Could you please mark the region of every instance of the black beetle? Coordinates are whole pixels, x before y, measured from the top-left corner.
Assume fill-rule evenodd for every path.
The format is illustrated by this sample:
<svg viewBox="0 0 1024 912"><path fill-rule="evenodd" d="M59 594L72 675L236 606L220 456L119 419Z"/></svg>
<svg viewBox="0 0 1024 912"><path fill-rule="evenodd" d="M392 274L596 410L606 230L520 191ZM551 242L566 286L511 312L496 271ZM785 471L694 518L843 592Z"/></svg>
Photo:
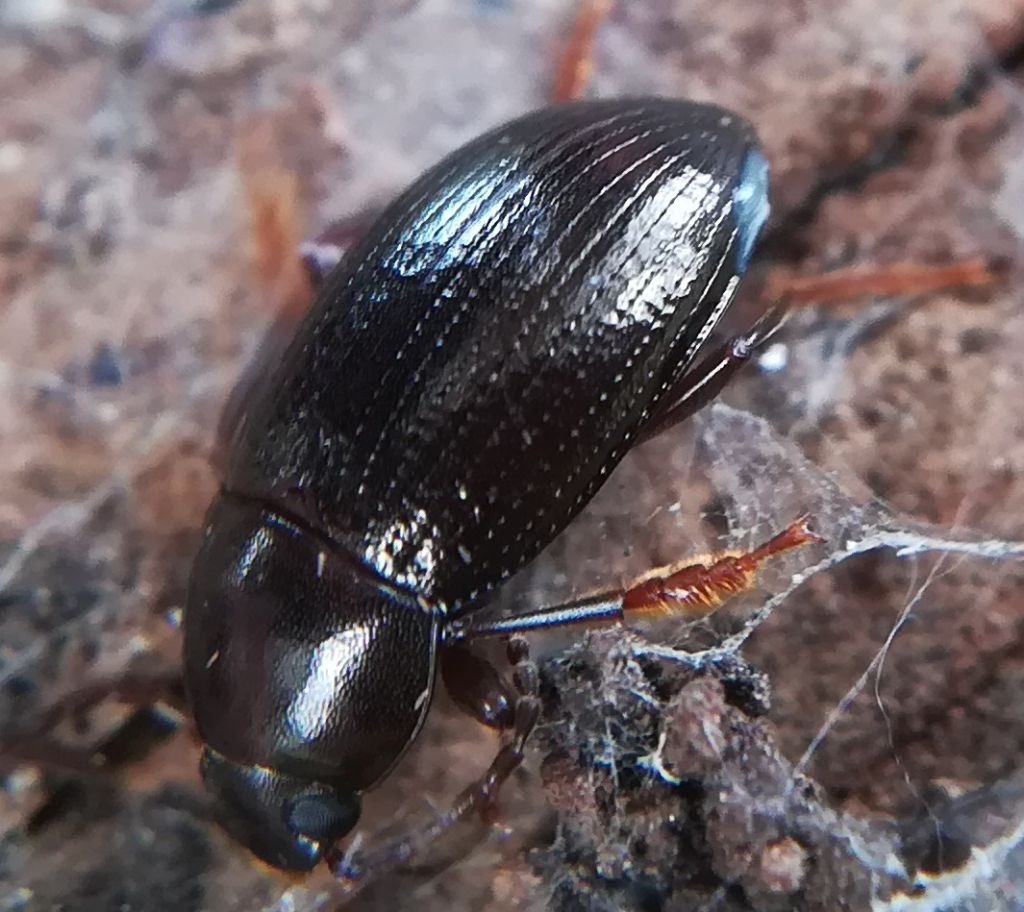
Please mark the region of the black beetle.
<svg viewBox="0 0 1024 912"><path fill-rule="evenodd" d="M227 827L259 856L280 868L309 870L358 820L361 793L383 779L414 738L429 708L440 651L455 649L451 677L488 677L463 644L475 634L468 615L487 602L488 593L539 553L582 508L632 444L703 405L745 355L753 336L694 367L697 353L732 300L767 212L767 165L748 123L719 107L687 101L648 98L567 104L530 114L470 142L428 172L395 201L323 281L314 304L286 350L249 394L230 445L223 488L212 506L192 575L185 621L186 682L204 750L203 777L222 805ZM479 629L492 635L556 624L623 616L621 591ZM517 740L479 788L484 795L517 763L537 707L519 712L497 697L477 713L492 724L516 726ZM512 658L527 668L520 645Z"/></svg>

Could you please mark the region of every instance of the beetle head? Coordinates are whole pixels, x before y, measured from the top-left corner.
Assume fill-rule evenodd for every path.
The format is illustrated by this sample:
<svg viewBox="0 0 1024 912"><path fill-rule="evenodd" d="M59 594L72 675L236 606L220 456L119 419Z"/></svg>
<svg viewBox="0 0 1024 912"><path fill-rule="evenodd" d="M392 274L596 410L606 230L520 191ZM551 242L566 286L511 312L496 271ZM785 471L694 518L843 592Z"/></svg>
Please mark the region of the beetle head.
<svg viewBox="0 0 1024 912"><path fill-rule="evenodd" d="M232 836L269 864L289 870L310 870L323 856L324 851L348 833L358 821L361 803L357 794L340 792L325 784L294 777L256 764L235 763L207 746L200 766L206 788L216 797L220 821Z"/></svg>
<svg viewBox="0 0 1024 912"><path fill-rule="evenodd" d="M251 500L223 494L211 507L204 541L194 564L185 619L185 680L198 730L207 747L202 766L204 781L219 801L226 828L262 858L275 866L303 870L314 866L331 843L354 827L359 815L359 794L383 777L413 739L430 703L439 617L393 589L323 537Z"/></svg>

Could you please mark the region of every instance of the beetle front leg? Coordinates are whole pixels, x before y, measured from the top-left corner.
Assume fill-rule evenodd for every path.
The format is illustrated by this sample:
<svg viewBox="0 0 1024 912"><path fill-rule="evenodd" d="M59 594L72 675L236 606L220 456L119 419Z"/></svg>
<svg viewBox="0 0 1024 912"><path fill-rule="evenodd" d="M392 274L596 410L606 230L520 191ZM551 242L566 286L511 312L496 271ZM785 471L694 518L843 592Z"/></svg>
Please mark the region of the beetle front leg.
<svg viewBox="0 0 1024 912"><path fill-rule="evenodd" d="M442 657L442 675L456 703L484 724L505 729L508 733L494 759L481 777L462 791L448 810L419 829L366 854L336 849L327 857L332 874L356 889L379 876L408 862L462 821L477 813L486 819L491 818L500 788L524 761L526 745L539 718L538 669L530 658L528 643L523 637L511 636L507 645L507 657L513 668L514 697L505 690L496 669L463 642L456 642Z"/></svg>
<svg viewBox="0 0 1024 912"><path fill-rule="evenodd" d="M515 723L516 694L491 661L465 641L459 640L443 646L440 656L440 673L447 692L459 708L482 724L502 731L510 729Z"/></svg>
<svg viewBox="0 0 1024 912"><path fill-rule="evenodd" d="M539 673L535 663L531 660L527 640L520 636L512 636L507 643L507 656L513 667L513 680L517 693L512 724L509 735L485 774L462 792L447 815L451 820L449 826L476 811L486 818L491 817L500 787L524 761L526 744L539 718L540 704L538 695Z"/></svg>

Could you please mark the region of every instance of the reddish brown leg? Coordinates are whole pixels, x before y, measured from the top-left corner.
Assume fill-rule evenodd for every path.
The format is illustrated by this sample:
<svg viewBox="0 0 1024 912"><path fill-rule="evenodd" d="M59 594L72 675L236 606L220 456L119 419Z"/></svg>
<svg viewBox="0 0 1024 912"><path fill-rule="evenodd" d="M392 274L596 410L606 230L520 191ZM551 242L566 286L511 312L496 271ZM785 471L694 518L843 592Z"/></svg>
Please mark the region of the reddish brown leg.
<svg viewBox="0 0 1024 912"><path fill-rule="evenodd" d="M802 518L759 546L746 552L728 553L655 571L626 588L494 622L453 621L447 632L448 642L442 661L442 675L457 704L487 724L500 728L511 715L512 725L496 757L482 777L460 794L448 811L412 833L369 853L336 849L327 856L331 871L353 892L377 876L403 864L431 845L458 823L477 812L487 817L493 810L498 791L523 760L526 743L539 717L538 670L530 659L527 641L519 634L526 631L567 625L612 623L647 613L680 613L696 616L705 614L725 598L752 585L758 568L773 555L819 540ZM514 700L498 674L470 645L474 638L491 636L508 637L507 656L513 666Z"/></svg>
<svg viewBox="0 0 1024 912"><path fill-rule="evenodd" d="M769 558L802 545L824 541L809 529L807 517L802 517L771 539L746 552L726 553L707 560L685 563L681 566L662 568L637 581L622 594L622 611L624 616L631 617L647 613L702 615L716 607L731 595L750 589L754 584L758 570Z"/></svg>
<svg viewBox="0 0 1024 912"><path fill-rule="evenodd" d="M249 266L256 281L253 288L275 314L297 319L306 311L312 296L311 282L298 251L300 241L306 229L302 187L298 174L285 164L280 119L272 112L250 118L240 128L236 137L235 155L241 178L248 220Z"/></svg>
<svg viewBox="0 0 1024 912"><path fill-rule="evenodd" d="M836 302L871 295L909 295L949 288L990 284L996 279L984 259L973 259L941 266L906 264L875 268L858 267L810 277L787 276L777 277L770 283L767 296L773 305L747 333L728 340L678 379L638 437L638 443L649 439L698 412L720 394L739 370L747 364L756 350L775 334L784 322L788 307L819 302Z"/></svg>
<svg viewBox="0 0 1024 912"><path fill-rule="evenodd" d="M333 223L311 242L299 243L307 228L299 176L285 164L282 149L286 141L280 134L282 127L272 113L250 119L240 130L236 143L236 157L242 180L248 220L249 268L255 280L253 289L274 319L228 396L218 428L215 461L222 463L241 427L252 389L281 358L295 331L295 327L308 310L323 279L347 249L361 237L378 213L374 211Z"/></svg>
<svg viewBox="0 0 1024 912"><path fill-rule="evenodd" d="M513 667L513 680L517 694L508 714L511 726L497 755L483 776L460 793L449 810L418 830L368 853L344 853L339 848L328 856L328 864L336 877L352 885L362 885L376 877L405 863L434 843L457 824L477 812L486 818L492 814L498 792L503 784L522 763L526 744L539 716L540 703L536 695L538 676L536 666L530 661L528 644L522 637L512 637L507 644L507 656ZM453 681L462 692L453 694L456 702L477 718L492 725L506 716L503 710L495 711L495 695L501 679L494 668L463 645L459 650L451 651L447 659L449 669L460 658L468 663L468 669L444 672L446 683ZM474 702L474 695L488 705L484 706ZM501 696L506 702L512 698L507 691Z"/></svg>
<svg viewBox="0 0 1024 912"><path fill-rule="evenodd" d="M801 305L821 302L850 300L868 295L891 296L902 296L966 286L984 286L995 282L995 277L988 262L981 257L939 266L905 263L882 267L853 267L815 276L777 276L769 284L768 295L770 300L784 302L788 305Z"/></svg>
<svg viewBox="0 0 1024 912"><path fill-rule="evenodd" d="M599 27L610 14L613 7L613 0L581 0L579 9L559 61L551 95L553 102L565 102L579 99L591 75L594 41Z"/></svg>

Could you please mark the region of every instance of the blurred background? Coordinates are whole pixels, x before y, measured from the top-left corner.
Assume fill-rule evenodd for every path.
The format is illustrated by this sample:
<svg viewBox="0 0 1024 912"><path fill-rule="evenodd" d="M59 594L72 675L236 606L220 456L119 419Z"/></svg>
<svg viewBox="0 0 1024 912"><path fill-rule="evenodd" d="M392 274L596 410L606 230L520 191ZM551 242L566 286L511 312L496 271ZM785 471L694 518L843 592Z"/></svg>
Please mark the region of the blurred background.
<svg viewBox="0 0 1024 912"><path fill-rule="evenodd" d="M737 316L755 313L778 276L907 263L942 266L980 257L995 266L989 285L803 307L715 409L632 453L584 516L502 594L502 609L549 602L709 547L750 544L809 510L827 543L780 563L759 591L705 624L652 623L635 633L539 641L550 699L530 763L505 792L498 821L350 899L352 909L1024 909L1024 320L1019 289L1024 228L1024 4L1015 0L281 0L0 0L0 878L0 910L330 910L341 901L324 873L292 881L257 865L212 824L196 775L197 750L177 684L184 585L205 509L218 483L211 457L221 405L276 312L295 304L294 249L334 224L357 225L448 151L488 128L570 91L589 98L651 93L716 101L754 122L772 166L772 214ZM496 740L440 698L420 743L367 806L368 840L442 806L489 763ZM743 680L771 682L772 709L734 719L715 693L688 704L672 648L714 648L752 663ZM726 732L687 792L653 762L637 763L632 717L615 700L651 683L653 662L668 685L653 695L654 729L682 757L687 730ZM140 675L166 677L167 694L90 701L83 696ZM711 808L710 794L740 796Z"/></svg>

